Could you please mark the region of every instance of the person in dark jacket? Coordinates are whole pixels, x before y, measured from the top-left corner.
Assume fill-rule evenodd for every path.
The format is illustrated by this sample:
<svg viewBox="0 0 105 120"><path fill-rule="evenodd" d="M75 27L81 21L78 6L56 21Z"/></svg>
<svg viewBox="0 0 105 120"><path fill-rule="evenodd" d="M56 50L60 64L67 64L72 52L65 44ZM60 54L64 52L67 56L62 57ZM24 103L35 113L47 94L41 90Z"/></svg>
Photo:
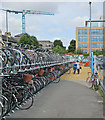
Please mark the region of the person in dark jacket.
<svg viewBox="0 0 105 120"><path fill-rule="evenodd" d="M77 63L77 71L79 75L80 72L80 64L78 60L77 59L76 65Z"/></svg>
<svg viewBox="0 0 105 120"><path fill-rule="evenodd" d="M78 64L74 64L73 66L74 74L76 73L77 65Z"/></svg>

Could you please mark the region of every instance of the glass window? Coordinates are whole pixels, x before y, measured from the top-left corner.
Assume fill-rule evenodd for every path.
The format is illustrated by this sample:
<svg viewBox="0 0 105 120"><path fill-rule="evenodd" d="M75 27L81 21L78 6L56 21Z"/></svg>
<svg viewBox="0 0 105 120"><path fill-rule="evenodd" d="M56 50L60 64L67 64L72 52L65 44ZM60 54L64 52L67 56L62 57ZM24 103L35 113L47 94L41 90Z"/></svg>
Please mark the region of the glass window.
<svg viewBox="0 0 105 120"><path fill-rule="evenodd" d="M91 43L91 48L104 48L104 43Z"/></svg>
<svg viewBox="0 0 105 120"><path fill-rule="evenodd" d="M91 27L104 27L105 26L105 22L91 22ZM90 22L87 22L87 27L90 27Z"/></svg>
<svg viewBox="0 0 105 120"><path fill-rule="evenodd" d="M104 41L104 36L91 36L91 41Z"/></svg>
<svg viewBox="0 0 105 120"><path fill-rule="evenodd" d="M87 36L78 36L78 41L87 41Z"/></svg>
<svg viewBox="0 0 105 120"><path fill-rule="evenodd" d="M104 33L104 29L91 29L91 34L94 35L103 35Z"/></svg>
<svg viewBox="0 0 105 120"><path fill-rule="evenodd" d="M98 49L91 49L92 52L96 51Z"/></svg>
<svg viewBox="0 0 105 120"><path fill-rule="evenodd" d="M92 22L91 25L91 27L98 27L98 22Z"/></svg>
<svg viewBox="0 0 105 120"><path fill-rule="evenodd" d="M78 48L87 48L87 43L78 43Z"/></svg>
<svg viewBox="0 0 105 120"><path fill-rule="evenodd" d="M88 22L87 25L87 27L90 27L90 22Z"/></svg>
<svg viewBox="0 0 105 120"><path fill-rule="evenodd" d="M104 27L104 22L100 22L100 27Z"/></svg>
<svg viewBox="0 0 105 120"><path fill-rule="evenodd" d="M85 50L83 50L84 53L88 53L87 52L86 48Z"/></svg>
<svg viewBox="0 0 105 120"><path fill-rule="evenodd" d="M87 30L85 29L81 30L78 30L78 35L86 35L87 34Z"/></svg>

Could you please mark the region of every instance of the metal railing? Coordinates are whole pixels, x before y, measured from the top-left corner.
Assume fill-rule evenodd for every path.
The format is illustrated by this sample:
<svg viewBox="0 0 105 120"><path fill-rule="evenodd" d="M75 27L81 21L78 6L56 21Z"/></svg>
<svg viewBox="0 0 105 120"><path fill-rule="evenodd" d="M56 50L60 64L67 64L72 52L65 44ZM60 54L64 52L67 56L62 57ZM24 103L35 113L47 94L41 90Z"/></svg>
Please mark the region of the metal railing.
<svg viewBox="0 0 105 120"><path fill-rule="evenodd" d="M96 59L96 66L99 73L99 79L102 90L105 95L105 73L104 75L105 71L105 61L104 63L105 59L105 56L97 56Z"/></svg>

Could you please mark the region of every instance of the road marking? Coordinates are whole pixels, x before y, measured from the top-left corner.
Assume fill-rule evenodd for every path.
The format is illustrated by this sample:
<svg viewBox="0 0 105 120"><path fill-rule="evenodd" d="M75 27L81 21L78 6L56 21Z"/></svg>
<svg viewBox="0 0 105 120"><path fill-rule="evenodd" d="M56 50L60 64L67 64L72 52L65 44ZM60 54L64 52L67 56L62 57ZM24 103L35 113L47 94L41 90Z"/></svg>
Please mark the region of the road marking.
<svg viewBox="0 0 105 120"><path fill-rule="evenodd" d="M103 101L99 100L101 101L96 101L99 103L103 103Z"/></svg>

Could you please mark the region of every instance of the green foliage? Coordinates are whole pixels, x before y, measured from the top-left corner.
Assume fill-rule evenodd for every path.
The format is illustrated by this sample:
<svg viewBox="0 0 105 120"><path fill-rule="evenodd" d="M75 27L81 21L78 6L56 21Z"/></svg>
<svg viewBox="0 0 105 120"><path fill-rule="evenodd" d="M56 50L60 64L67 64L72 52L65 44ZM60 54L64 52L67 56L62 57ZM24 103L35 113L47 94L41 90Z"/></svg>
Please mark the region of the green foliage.
<svg viewBox="0 0 105 120"><path fill-rule="evenodd" d="M89 54L84 53L82 54L86 57L90 55Z"/></svg>
<svg viewBox="0 0 105 120"><path fill-rule="evenodd" d="M68 52L68 54L74 54L72 52Z"/></svg>
<svg viewBox="0 0 105 120"><path fill-rule="evenodd" d="M20 39L18 43L27 44L31 45L30 34L29 36L26 32Z"/></svg>
<svg viewBox="0 0 105 120"><path fill-rule="evenodd" d="M63 44L61 40L55 40L54 43L54 47L58 46L56 45L63 47Z"/></svg>
<svg viewBox="0 0 105 120"><path fill-rule="evenodd" d="M75 40L71 40L70 45L68 47L68 52L70 52L74 53L74 52L76 48L76 41Z"/></svg>
<svg viewBox="0 0 105 120"><path fill-rule="evenodd" d="M39 44L36 37L35 36L31 36L26 33L20 38L20 39L18 43L22 43L24 46L25 44L32 45L38 47L39 47Z"/></svg>
<svg viewBox="0 0 105 120"><path fill-rule="evenodd" d="M102 55L104 55L105 57L105 49L102 50Z"/></svg>
<svg viewBox="0 0 105 120"><path fill-rule="evenodd" d="M101 96L103 96L103 92L101 86L99 84L98 89L98 91Z"/></svg>
<svg viewBox="0 0 105 120"><path fill-rule="evenodd" d="M64 54L68 52L65 50L66 49L58 45L55 47L54 47L52 51L53 53L56 52L60 54Z"/></svg>
<svg viewBox="0 0 105 120"><path fill-rule="evenodd" d="M31 42L32 45L37 47L38 49L39 45L39 44L36 37L34 36L30 36L32 43Z"/></svg>
<svg viewBox="0 0 105 120"><path fill-rule="evenodd" d="M97 50L92 53L95 55L104 55L105 57L105 49L101 50L103 51Z"/></svg>
<svg viewBox="0 0 105 120"><path fill-rule="evenodd" d="M84 54L82 49L78 48L78 49L74 51L74 54Z"/></svg>

